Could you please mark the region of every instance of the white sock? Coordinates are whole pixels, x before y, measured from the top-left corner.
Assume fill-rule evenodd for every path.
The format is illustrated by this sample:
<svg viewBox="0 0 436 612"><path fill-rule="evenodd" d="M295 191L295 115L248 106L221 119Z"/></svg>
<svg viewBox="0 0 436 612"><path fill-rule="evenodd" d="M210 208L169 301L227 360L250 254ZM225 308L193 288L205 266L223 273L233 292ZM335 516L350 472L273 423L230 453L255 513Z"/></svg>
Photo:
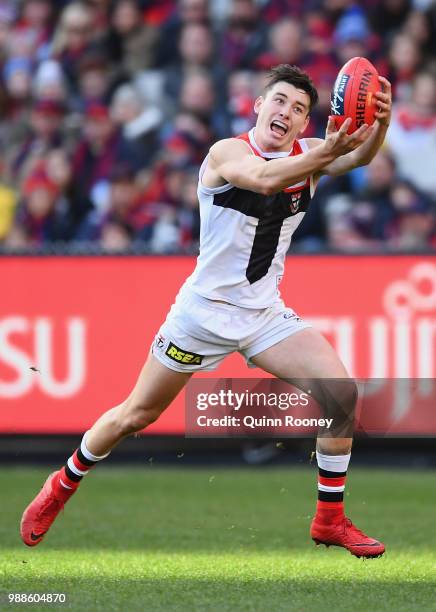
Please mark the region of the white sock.
<svg viewBox="0 0 436 612"><path fill-rule="evenodd" d="M347 472L347 471L351 456L351 453L344 455L325 455L320 453L316 450L316 455L318 467L324 470L332 472Z"/></svg>

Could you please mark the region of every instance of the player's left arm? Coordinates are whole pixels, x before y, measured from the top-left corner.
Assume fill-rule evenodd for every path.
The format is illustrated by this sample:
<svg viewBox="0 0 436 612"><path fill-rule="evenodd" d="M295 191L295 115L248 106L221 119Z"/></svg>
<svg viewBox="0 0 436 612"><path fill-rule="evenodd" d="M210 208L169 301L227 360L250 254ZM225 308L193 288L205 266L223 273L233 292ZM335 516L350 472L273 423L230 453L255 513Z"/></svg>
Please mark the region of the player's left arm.
<svg viewBox="0 0 436 612"><path fill-rule="evenodd" d="M324 167L318 175L326 174L330 176L337 176L345 173L358 167L369 164L383 144L390 121L392 109L392 104L391 83L385 78L380 76L379 79L382 85L383 90L375 93L378 101L378 109L375 113L376 120L373 125L367 129L372 131L369 136L359 146L349 153L339 157ZM308 139L311 148L320 144L322 139ZM332 124L330 121L327 129L332 129Z"/></svg>

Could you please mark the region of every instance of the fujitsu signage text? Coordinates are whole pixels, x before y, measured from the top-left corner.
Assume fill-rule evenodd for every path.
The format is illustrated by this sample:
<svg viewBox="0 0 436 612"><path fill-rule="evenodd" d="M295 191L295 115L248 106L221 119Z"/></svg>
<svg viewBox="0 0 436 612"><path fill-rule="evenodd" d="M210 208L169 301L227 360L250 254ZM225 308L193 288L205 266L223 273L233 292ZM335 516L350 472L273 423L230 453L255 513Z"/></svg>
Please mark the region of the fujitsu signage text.
<svg viewBox="0 0 436 612"><path fill-rule="evenodd" d="M45 394L54 398L68 398L78 393L84 385L86 374L86 327L85 320L80 317L66 317L61 325L55 325L50 316L33 318L19 315L13 315L8 317L0 319L0 363L13 373L12 378L0 378L0 398L19 398L38 388ZM55 375L55 363L57 359L56 350L54 344L54 334L65 333L64 345L67 359L67 372L61 377ZM28 353L19 344L19 338L30 340L32 348Z"/></svg>

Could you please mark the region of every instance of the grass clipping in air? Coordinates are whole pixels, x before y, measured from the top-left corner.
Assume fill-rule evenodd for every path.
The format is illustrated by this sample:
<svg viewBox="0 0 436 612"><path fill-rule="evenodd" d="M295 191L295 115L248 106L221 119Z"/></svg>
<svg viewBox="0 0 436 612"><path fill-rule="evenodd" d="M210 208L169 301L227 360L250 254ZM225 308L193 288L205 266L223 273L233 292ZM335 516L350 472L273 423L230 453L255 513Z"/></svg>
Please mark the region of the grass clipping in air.
<svg viewBox="0 0 436 612"><path fill-rule="evenodd" d="M211 611L321 611L330 605L336 610L380 610L411 611L436 610L436 532L434 525L436 478L432 472L392 471L352 469L346 499L347 513L361 529L386 543L386 557L364 562L353 557L344 549L315 547L308 534L316 496L316 469L161 469L148 465L143 469L99 468L85 479L79 491L38 548L28 550L19 540L18 529L22 511L46 478L47 470L17 468L0 470L2 501L0 576L0 609L7 609L8 593L66 593L65 609L90 610ZM33 605L32 610L47 609L55 605Z"/></svg>

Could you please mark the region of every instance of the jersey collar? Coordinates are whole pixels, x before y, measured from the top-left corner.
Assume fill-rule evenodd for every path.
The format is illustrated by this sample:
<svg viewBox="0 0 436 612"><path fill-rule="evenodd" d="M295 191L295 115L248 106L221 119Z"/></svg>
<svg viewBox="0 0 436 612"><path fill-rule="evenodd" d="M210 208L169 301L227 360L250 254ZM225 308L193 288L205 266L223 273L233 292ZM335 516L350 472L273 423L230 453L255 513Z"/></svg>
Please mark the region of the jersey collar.
<svg viewBox="0 0 436 612"><path fill-rule="evenodd" d="M270 158L268 159L287 157L291 155L293 148L287 152L268 152L262 151L256 142L254 135L255 127L253 127L248 133L250 143L253 148L263 157Z"/></svg>

